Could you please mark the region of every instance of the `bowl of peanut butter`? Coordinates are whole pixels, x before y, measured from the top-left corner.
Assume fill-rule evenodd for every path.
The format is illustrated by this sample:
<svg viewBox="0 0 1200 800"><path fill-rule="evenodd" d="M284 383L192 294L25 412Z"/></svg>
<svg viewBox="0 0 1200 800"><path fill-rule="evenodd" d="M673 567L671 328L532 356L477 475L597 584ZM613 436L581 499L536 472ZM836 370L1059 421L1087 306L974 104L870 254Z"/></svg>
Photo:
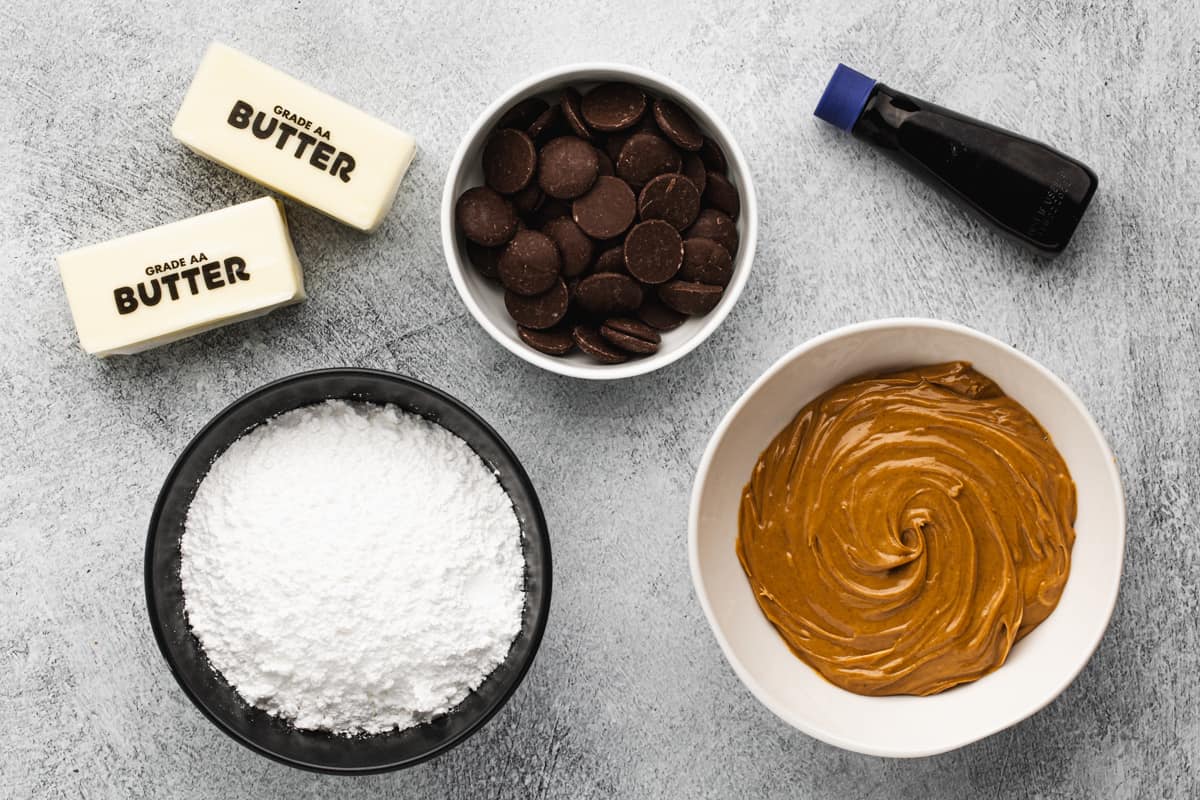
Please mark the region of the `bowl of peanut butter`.
<svg viewBox="0 0 1200 800"><path fill-rule="evenodd" d="M767 708L801 731L840 748L885 757L918 757L952 750L1016 724L1052 702L1084 667L1104 634L1116 602L1124 555L1125 508L1120 476L1104 436L1077 396L1049 370L1007 344L961 325L926 319L891 319L852 325L814 338L785 355L751 386L726 415L708 444L694 483L689 524L689 554L694 587L719 645L740 679Z"/></svg>

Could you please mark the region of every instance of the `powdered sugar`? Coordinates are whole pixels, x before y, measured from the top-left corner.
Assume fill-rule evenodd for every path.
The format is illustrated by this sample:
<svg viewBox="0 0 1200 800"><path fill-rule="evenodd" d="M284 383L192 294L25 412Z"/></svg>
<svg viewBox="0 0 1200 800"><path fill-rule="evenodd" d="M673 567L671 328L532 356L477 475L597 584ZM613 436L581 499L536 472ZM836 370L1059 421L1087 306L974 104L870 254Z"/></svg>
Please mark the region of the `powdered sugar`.
<svg viewBox="0 0 1200 800"><path fill-rule="evenodd" d="M520 526L511 503L492 472L462 440L437 425L391 406L330 401L284 414L244 435L217 459L195 493L182 542L181 575L188 621L214 666L248 702L292 721L298 728L371 733L412 726L453 708L503 661L522 623L524 567Z"/></svg>

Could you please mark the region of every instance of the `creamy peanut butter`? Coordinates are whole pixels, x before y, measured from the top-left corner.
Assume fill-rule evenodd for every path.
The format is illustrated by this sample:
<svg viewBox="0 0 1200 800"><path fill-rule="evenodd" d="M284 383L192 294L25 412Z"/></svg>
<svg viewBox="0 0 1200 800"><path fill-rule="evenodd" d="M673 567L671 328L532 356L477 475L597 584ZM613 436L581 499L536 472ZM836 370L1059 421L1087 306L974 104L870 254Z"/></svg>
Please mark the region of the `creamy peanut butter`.
<svg viewBox="0 0 1200 800"><path fill-rule="evenodd" d="M762 610L796 655L841 688L864 695L931 694L977 679L1003 665L1012 645L1044 620L1056 607L1069 573L1077 492L1063 459L1038 421L991 380L962 361L853 380L828 391L804 407L761 455L743 492L736 550Z"/></svg>

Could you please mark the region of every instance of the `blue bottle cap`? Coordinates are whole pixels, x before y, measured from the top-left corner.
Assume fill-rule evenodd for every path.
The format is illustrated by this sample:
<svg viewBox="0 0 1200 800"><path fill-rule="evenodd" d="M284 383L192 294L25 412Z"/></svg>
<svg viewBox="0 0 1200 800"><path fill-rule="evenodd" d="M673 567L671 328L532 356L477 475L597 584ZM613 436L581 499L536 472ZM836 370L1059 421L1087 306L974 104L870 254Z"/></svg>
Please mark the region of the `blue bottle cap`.
<svg viewBox="0 0 1200 800"><path fill-rule="evenodd" d="M814 112L815 116L845 131L850 131L858 119L877 81L839 63L827 85Z"/></svg>

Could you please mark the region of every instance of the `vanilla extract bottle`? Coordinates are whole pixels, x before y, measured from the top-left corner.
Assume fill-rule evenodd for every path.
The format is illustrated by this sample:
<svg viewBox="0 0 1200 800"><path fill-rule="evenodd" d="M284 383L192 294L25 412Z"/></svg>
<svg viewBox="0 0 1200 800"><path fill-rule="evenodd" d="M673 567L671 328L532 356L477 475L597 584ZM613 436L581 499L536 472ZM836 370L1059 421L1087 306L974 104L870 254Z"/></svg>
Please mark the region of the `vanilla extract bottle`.
<svg viewBox="0 0 1200 800"><path fill-rule="evenodd" d="M1005 233L1041 253L1053 256L1063 251L1077 227L1098 185L1097 175L1084 164L1048 146L893 89L839 63L814 112L817 117L883 150L894 160Z"/></svg>

